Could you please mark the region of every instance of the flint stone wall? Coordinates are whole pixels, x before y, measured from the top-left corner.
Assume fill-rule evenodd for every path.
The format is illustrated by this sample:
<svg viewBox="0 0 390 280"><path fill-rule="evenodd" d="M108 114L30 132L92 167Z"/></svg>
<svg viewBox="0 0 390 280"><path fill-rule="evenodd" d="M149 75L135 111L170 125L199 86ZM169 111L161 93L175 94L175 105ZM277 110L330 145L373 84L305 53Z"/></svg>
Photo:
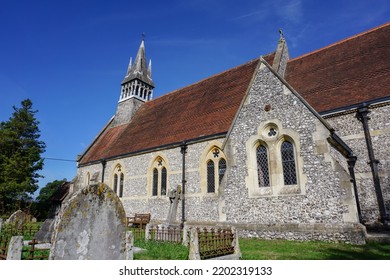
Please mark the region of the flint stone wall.
<svg viewBox="0 0 390 280"><path fill-rule="evenodd" d="M127 216L132 216L136 213L151 213L151 220L165 221L168 215L170 204L168 196L151 196L151 185L152 171L151 166L157 157L161 156L167 164L168 178L167 191L171 189L176 189L177 185L182 185L182 155L178 146L177 148L167 149L116 160L107 161L104 177L105 183L112 188L113 184L113 175L116 165L120 164L124 173L124 187L123 196L121 199ZM208 149L213 142L217 141L222 143L224 138L219 138L211 140L188 145L186 156L186 202L185 211L186 219L192 221L219 221L220 217L219 198L218 194L206 194L202 192L201 185L201 179L200 164L203 163L201 155ZM85 184L87 172L91 174L102 171L102 164L95 164L81 167L78 170L79 181ZM176 219L177 223L181 221L181 201L179 201Z"/></svg>
<svg viewBox="0 0 390 280"><path fill-rule="evenodd" d="M361 245L365 244L367 233L365 227L360 224L346 224L342 225L326 224L291 224L269 225L235 225L239 230L238 232L240 237L245 238L257 238L269 240L278 240L276 239L299 241L317 241L338 242Z"/></svg>
<svg viewBox="0 0 390 280"><path fill-rule="evenodd" d="M376 222L379 217L379 212L372 174L370 168L368 154L363 127L362 123L356 118L356 109L348 112L326 116L326 120L331 124L341 138L350 146L357 158L355 169L358 192L363 218L366 222L371 223ZM390 103L380 107L377 106L370 109L368 125L370 129L371 138L374 150L375 157L380 163L378 167L380 182L385 203L388 213L390 213L390 121L389 117L390 113Z"/></svg>
<svg viewBox="0 0 390 280"><path fill-rule="evenodd" d="M126 216L122 205L119 199L107 185L103 184L99 184L86 187L76 193L64 204L55 226L55 230L53 236L53 245L51 249L49 259L56 260L124 260L126 257Z"/></svg>
<svg viewBox="0 0 390 280"><path fill-rule="evenodd" d="M329 133L319 121L279 79L266 67L261 66L249 91L249 96L237 118L231 133L229 149L234 158L234 162L229 169L225 191L225 201L227 222L235 223L264 224L342 224L347 221L358 222L356 210L352 197L352 185L348 181L349 176L329 151L333 148L326 141ZM269 195L260 195L253 197L249 197L248 188L256 188L245 181L248 176L248 159L246 145L249 138L258 134L259 125L273 119L279 120L284 128L298 133L300 142L294 144L300 147L300 153L295 157L302 157L302 162L296 165L302 164L303 175L298 180L299 193L295 194ZM319 153L318 142L324 146L323 150ZM266 105L270 105L271 110L265 111ZM306 182L301 179L306 175ZM275 167L271 165L271 169Z"/></svg>

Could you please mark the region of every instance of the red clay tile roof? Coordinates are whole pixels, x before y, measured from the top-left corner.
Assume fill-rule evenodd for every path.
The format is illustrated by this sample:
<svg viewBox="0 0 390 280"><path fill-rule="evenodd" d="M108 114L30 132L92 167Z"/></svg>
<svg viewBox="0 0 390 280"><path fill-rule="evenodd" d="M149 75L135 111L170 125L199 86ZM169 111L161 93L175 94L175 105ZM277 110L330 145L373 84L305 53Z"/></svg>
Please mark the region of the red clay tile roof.
<svg viewBox="0 0 390 280"><path fill-rule="evenodd" d="M134 116L131 123L106 129L82 158L80 163L82 164L108 158L181 142L202 137L226 133L229 129L259 62L258 58L247 63L170 93L143 104Z"/></svg>
<svg viewBox="0 0 390 280"><path fill-rule="evenodd" d="M390 23L389 23L349 38L326 47L289 61L287 66L286 79L292 87L300 93L308 102L313 107L319 112L323 112L361 103L362 102L390 96Z"/></svg>

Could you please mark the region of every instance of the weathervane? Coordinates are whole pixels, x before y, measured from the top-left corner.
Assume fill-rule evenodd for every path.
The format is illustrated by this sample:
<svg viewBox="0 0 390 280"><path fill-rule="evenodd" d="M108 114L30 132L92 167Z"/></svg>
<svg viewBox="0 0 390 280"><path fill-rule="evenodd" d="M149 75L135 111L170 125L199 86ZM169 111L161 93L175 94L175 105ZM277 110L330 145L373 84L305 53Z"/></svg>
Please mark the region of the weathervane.
<svg viewBox="0 0 390 280"><path fill-rule="evenodd" d="M279 32L280 36L279 41L285 40L284 39L283 31L280 27Z"/></svg>

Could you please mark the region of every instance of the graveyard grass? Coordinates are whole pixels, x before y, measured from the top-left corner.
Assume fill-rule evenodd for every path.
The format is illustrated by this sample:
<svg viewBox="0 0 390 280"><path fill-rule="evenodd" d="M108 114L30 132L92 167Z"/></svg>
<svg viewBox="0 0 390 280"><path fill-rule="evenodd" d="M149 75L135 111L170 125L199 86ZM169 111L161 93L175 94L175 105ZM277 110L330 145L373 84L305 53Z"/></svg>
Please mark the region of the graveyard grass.
<svg viewBox="0 0 390 280"><path fill-rule="evenodd" d="M365 245L353 245L341 243L313 242L305 242L281 240L240 239L239 242L243 260L390 260L390 243L382 243L370 242ZM134 254L134 260L184 260L188 259L188 248L179 244L157 241L146 241L142 238L136 238L134 245L135 246L146 250ZM25 233L24 240L29 240L33 239L33 235ZM34 228L42 223L34 223ZM46 259L48 256L48 252L44 253Z"/></svg>
<svg viewBox="0 0 390 280"><path fill-rule="evenodd" d="M369 242L364 245L355 245L340 243L317 242L313 241L303 242L296 241L278 240L241 239L239 241L242 254L242 259L247 260L390 260L390 244L373 242Z"/></svg>
<svg viewBox="0 0 390 280"><path fill-rule="evenodd" d="M168 242L154 241L153 240L147 241L142 240L138 240L134 242L134 246L144 249L145 250L134 254L134 259L137 260L187 260L189 252L187 247L183 245Z"/></svg>
<svg viewBox="0 0 390 280"><path fill-rule="evenodd" d="M243 260L390 260L390 244L370 242L365 245L353 245L341 243L313 242L314 241L305 242L281 240L240 239L239 242ZM184 260L188 259L188 250L185 246L170 243L154 241L136 241L134 245L147 250L133 255L135 260Z"/></svg>

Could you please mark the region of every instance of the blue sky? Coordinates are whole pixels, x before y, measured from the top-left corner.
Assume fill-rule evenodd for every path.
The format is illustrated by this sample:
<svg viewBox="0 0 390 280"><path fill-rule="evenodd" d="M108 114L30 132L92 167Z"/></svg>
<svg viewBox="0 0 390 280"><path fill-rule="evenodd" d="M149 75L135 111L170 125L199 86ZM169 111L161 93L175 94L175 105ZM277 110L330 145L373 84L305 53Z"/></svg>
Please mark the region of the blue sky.
<svg viewBox="0 0 390 280"><path fill-rule="evenodd" d="M0 0L0 121L8 120L12 113L12 106L19 106L22 100L30 98L38 112L36 116L40 122L41 138L48 146L43 157L72 160L81 154L115 112L120 90L120 84L125 74L130 57L135 57L141 40L141 33L146 33L145 43L147 59L152 59L152 74L155 85L154 97L157 97L275 50L279 36L278 29L282 28L287 41L291 58L296 57L388 22L390 18L390 0L365 1L335 0L320 1L306 0L253 0L237 1L229 0L137 1L127 0L93 1L89 0L45 1ZM76 174L76 162L47 159L41 174L46 177L40 181L40 188L53 180L66 178L71 181Z"/></svg>

